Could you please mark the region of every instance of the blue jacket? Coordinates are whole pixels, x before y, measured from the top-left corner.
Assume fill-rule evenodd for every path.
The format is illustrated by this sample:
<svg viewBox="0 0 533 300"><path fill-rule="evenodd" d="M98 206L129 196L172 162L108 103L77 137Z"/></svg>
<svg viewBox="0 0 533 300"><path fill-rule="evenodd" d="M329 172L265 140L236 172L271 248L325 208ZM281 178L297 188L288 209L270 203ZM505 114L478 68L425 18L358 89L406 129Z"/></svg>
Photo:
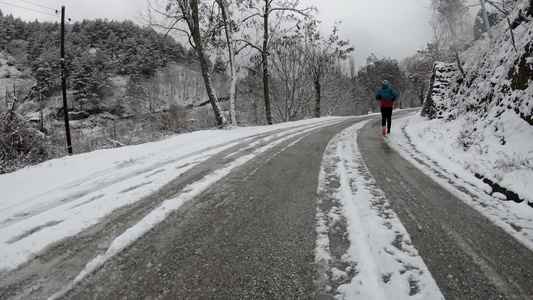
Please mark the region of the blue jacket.
<svg viewBox="0 0 533 300"><path fill-rule="evenodd" d="M395 101L396 100L398 96L396 92L392 88L387 85L383 85L381 89L378 92L376 96L376 100L391 100Z"/></svg>
<svg viewBox="0 0 533 300"><path fill-rule="evenodd" d="M381 102L381 107L393 107L393 103L398 97L397 93L392 88L387 85L383 85L381 89L378 92L375 98Z"/></svg>

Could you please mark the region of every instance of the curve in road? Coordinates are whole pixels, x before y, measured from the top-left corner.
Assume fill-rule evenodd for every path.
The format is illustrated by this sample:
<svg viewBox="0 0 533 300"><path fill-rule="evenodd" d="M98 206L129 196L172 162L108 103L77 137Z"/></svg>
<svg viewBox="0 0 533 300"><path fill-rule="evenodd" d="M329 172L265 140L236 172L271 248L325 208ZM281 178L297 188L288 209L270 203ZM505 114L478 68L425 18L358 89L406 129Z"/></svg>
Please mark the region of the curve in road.
<svg viewBox="0 0 533 300"><path fill-rule="evenodd" d="M369 123L360 133L358 141L363 158L370 172L391 201L392 206L409 232L415 246L423 258L444 295L448 299L533 299L533 255L529 249L442 187L404 159L386 143L386 137L379 136L380 124L377 120Z"/></svg>

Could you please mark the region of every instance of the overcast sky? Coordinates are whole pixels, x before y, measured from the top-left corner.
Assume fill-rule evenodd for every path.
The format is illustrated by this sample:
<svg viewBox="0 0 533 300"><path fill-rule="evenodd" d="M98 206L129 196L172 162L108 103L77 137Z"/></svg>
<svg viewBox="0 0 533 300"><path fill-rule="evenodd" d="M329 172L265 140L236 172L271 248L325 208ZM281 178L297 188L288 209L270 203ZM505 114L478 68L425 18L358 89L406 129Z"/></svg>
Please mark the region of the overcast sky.
<svg viewBox="0 0 533 300"><path fill-rule="evenodd" d="M322 28L325 34L329 34L335 21L341 21L339 36L343 39L348 39L355 48L353 55L358 66L366 65L366 59L372 52L378 57L390 57L400 60L415 53L426 45L432 38L432 31L429 22L431 12L426 8L431 0L301 0L304 6L316 6L319 11L318 19L322 21ZM26 21L59 21L60 17L53 12L65 4L67 17L73 22L97 18L113 20L120 20L130 19L136 21L140 11L146 9L146 0L9 0L0 0L0 8L4 14L11 14Z"/></svg>

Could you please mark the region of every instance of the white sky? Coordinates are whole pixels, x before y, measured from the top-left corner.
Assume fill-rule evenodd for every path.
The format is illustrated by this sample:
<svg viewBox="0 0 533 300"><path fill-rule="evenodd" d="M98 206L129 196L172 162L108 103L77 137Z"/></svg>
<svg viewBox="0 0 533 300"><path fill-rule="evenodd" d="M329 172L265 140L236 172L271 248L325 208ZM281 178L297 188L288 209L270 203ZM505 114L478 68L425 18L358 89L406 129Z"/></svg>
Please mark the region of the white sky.
<svg viewBox="0 0 533 300"><path fill-rule="evenodd" d="M430 0L302 0L302 7L316 6L320 12L318 18L322 23L325 34L330 32L334 22L342 22L340 26L340 35L342 39L348 39L356 49L352 55L355 59L357 66L366 65L366 59L372 53L379 57L391 57L400 60L415 53L432 40L432 31L429 23L431 11L423 7L429 5ZM66 8L66 14L73 22L97 18L113 20L137 19L139 11L144 11L146 7L146 0L29 0L0 0L0 8L4 14L11 14L29 22L37 19L41 21L59 21L59 17L28 10L13 6L14 5L32 9L54 15L54 8L59 10L63 4Z"/></svg>
<svg viewBox="0 0 533 300"><path fill-rule="evenodd" d="M247 145L236 152L237 159L191 184L173 199L168 199L107 245L105 253L95 256L72 282L70 286L88 275L162 221L171 213L240 166L289 139L296 139L288 148L319 128L346 119L339 117L326 117L282 124L220 130L208 130L179 135L163 141L120 148L96 151L53 160L9 174L0 175L0 190L6 191L0 201L0 272L11 269L25 262L48 246L80 232L96 224L116 209L138 201L157 190L174 178L212 156L241 142ZM364 121L344 130L331 140L324 155L318 182L318 194L327 185L326 178L337 177L344 183L331 196L337 198L344 208L317 212L317 238L316 261L340 278L350 270L339 270L327 264L329 253L327 235L321 234L329 229L325 218L345 218L348 223L348 237L351 243L346 255L358 266L373 265L373 268L361 270L351 283L341 286L339 292L350 294L360 293L371 299L402 299L409 295L409 280L414 276L420 284L419 299L443 299L429 271L406 273L401 261L407 262L418 270L427 270L426 265L413 247L406 246L399 249L390 246L398 231L403 233L405 245L410 245L410 237L394 212L390 210L393 219L384 222L372 207L378 202L384 203L384 209L390 209L387 198L365 168L359 168L363 163L356 143L358 130L363 126ZM501 175L492 165L499 157L489 155L477 158L455 147L457 134L463 121L447 123L425 120L416 114L394 121L396 130L383 140L434 180L528 247L533 250L533 220L526 202L519 204L500 200L501 194L489 195L490 188L466 170L476 166ZM499 152L511 148L518 153L533 149L533 129L527 123L518 121L509 116L514 128L504 149L495 139L488 139L488 146ZM533 196L528 191L528 182L533 181L533 171L520 170L504 175L512 179L518 176L522 180L502 181L527 200L533 203ZM256 144L251 136L280 129L287 129L261 138L265 145L248 154L240 155ZM413 157L427 155L427 159L436 162L435 166L420 165ZM392 273L390 284L380 285L382 273ZM510 224L523 229L518 233ZM387 229L384 223L392 223L392 227ZM373 249L390 249L386 252ZM31 181L32 189L26 188ZM356 184L353 190L350 183Z"/></svg>
<svg viewBox="0 0 533 300"><path fill-rule="evenodd" d="M303 3L309 3L317 7L319 11L319 18L323 23L323 30L327 32L331 30L333 23L340 21L340 36L345 39L349 39L355 50L352 55L355 59L357 66L366 65L366 59L373 53L379 58L384 57L391 57L399 60L412 55L418 50L423 49L433 36L429 22L431 18L431 11L425 8L429 6L430 0L302 0Z"/></svg>

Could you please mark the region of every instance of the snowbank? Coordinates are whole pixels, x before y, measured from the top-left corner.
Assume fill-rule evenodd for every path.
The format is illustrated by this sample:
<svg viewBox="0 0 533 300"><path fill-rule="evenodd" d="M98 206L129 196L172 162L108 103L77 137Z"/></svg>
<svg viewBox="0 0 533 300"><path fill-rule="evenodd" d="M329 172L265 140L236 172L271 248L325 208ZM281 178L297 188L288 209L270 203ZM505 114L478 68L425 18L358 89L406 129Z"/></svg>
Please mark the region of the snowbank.
<svg viewBox="0 0 533 300"><path fill-rule="evenodd" d="M449 153L449 158L461 164L493 187L492 193L503 193L505 199L518 201L526 200L533 205L533 190L530 184L533 180L533 87L531 83L533 79L533 22L531 17L523 17L529 7L529 0L524 2L508 17L512 20L523 20L512 32L505 20L493 28L494 38L478 41L469 49L462 54L463 66L466 74L464 78L448 64L436 63L433 88L429 95L431 107L426 107L424 115L434 119L426 124L426 130L419 133L430 143L437 143L442 139L451 141L444 152Z"/></svg>

